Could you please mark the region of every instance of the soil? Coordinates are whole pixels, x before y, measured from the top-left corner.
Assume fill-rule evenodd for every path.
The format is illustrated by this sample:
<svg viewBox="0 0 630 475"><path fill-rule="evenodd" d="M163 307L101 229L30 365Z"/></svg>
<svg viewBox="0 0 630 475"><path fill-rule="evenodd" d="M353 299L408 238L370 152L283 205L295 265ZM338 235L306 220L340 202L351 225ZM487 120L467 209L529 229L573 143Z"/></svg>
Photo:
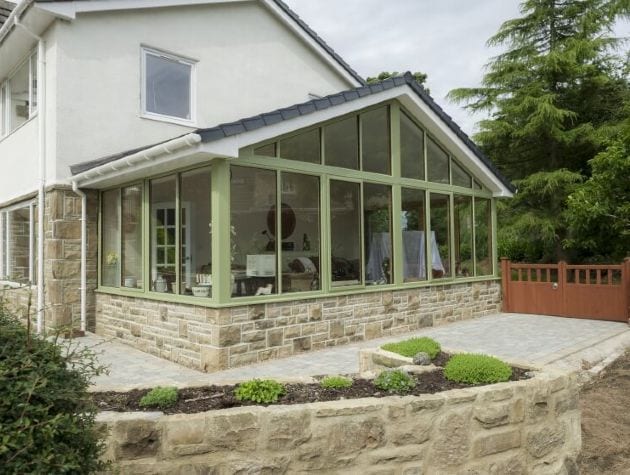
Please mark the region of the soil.
<svg viewBox="0 0 630 475"><path fill-rule="evenodd" d="M308 384L285 384L285 393L275 404L287 405L314 402L371 397L385 397L395 394L380 390L374 386L371 380L353 378L353 386L347 389L324 389L318 383ZM252 402L237 400L234 395L234 385L228 386L211 386L180 389L177 403L172 407L162 410L165 414L184 413L192 413L257 404ZM116 392L106 392L94 393L92 397L100 411L155 411L155 408L140 407L139 400L150 390L144 389L122 393ZM414 376L416 380L416 385L414 389L404 395L413 395L430 394L453 389L471 387L471 385L452 382L445 378L441 369L435 371ZM513 368L512 380L525 379L527 370ZM448 355L442 352L433 362L437 365L443 365L448 359Z"/></svg>
<svg viewBox="0 0 630 475"><path fill-rule="evenodd" d="M582 413L582 433L583 447L579 462L581 475L610 474L630 474L630 350L610 366L601 377L582 390L580 405Z"/></svg>

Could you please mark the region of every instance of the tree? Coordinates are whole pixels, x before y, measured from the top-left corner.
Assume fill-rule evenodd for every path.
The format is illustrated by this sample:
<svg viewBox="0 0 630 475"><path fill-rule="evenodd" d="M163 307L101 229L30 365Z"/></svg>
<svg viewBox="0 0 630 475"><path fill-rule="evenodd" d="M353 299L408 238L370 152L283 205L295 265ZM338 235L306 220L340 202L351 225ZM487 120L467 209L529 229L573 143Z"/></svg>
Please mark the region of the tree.
<svg viewBox="0 0 630 475"><path fill-rule="evenodd" d="M577 172L588 173L587 161L603 148L598 129L618 123L623 117L622 105L630 93L624 58L614 54L621 41L609 35L617 18L630 12L630 3L626 0L525 0L521 5L522 17L507 21L487 43L491 46L505 46L507 50L490 61L480 87L455 89L449 93L450 99L467 104L468 110L489 112L489 118L480 122L480 131L474 138L506 175L513 179L521 179L532 173L566 168Z"/></svg>
<svg viewBox="0 0 630 475"><path fill-rule="evenodd" d="M399 72L390 72L384 71L373 77L369 77L365 80L368 84L372 84L394 77L401 75ZM430 91L425 85L427 78L427 74L420 72L414 72L412 74L417 83L424 87L428 94Z"/></svg>

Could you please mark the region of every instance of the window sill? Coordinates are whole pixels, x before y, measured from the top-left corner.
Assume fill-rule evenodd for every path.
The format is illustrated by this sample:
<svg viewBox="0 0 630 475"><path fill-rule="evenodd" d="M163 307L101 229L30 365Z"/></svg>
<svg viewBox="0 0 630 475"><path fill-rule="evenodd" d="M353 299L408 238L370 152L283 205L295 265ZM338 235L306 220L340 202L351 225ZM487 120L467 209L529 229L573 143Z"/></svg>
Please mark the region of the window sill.
<svg viewBox="0 0 630 475"><path fill-rule="evenodd" d="M168 123L188 127L194 129L198 128L195 120L190 120L167 116L163 115L155 114L145 112L140 114L139 118L154 121Z"/></svg>

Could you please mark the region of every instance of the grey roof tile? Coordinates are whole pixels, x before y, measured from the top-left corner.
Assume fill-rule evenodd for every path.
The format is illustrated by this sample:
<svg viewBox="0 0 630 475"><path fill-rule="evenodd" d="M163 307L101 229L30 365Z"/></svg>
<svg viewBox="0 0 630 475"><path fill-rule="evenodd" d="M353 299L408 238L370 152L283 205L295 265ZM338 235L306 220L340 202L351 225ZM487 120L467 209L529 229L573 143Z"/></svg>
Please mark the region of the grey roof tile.
<svg viewBox="0 0 630 475"><path fill-rule="evenodd" d="M15 4L7 1L5 0L0 0L0 26L1 28L8 18L15 6Z"/></svg>

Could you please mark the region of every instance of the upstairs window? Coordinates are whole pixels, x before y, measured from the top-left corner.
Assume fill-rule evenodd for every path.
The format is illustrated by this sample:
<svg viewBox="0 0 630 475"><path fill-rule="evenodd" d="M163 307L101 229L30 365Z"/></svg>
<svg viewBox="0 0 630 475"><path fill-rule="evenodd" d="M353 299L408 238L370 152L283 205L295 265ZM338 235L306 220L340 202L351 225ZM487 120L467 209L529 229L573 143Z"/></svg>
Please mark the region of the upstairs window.
<svg viewBox="0 0 630 475"><path fill-rule="evenodd" d="M195 62L155 50L142 49L143 75L142 111L144 116L148 117L190 122L194 122L194 86Z"/></svg>
<svg viewBox="0 0 630 475"><path fill-rule="evenodd" d="M4 136L9 134L35 116L37 111L37 55L34 53L21 63L13 73L4 81L0 83L0 136Z"/></svg>

